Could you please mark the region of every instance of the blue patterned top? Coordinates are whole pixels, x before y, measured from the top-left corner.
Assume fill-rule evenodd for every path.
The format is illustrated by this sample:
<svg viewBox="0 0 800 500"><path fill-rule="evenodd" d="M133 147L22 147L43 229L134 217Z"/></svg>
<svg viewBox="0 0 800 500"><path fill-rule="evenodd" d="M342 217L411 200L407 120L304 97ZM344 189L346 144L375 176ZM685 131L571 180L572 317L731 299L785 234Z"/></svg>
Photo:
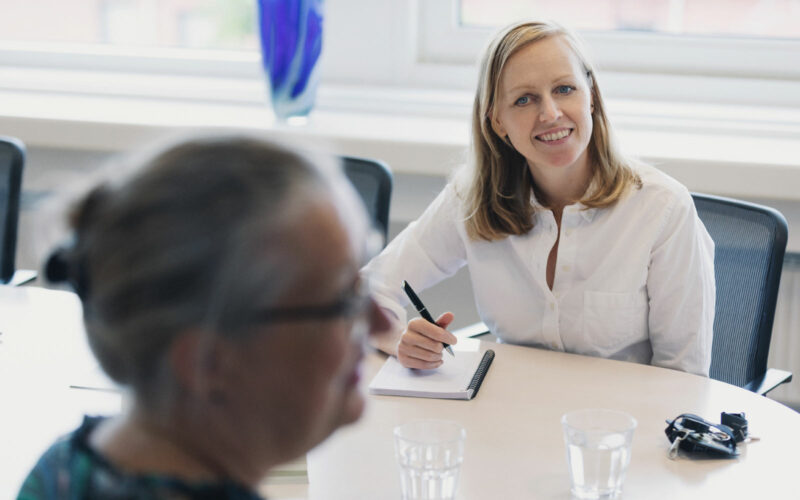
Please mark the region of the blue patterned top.
<svg viewBox="0 0 800 500"><path fill-rule="evenodd" d="M155 499L178 500L224 499L235 500L264 500L249 489L233 482L189 483L170 476L129 474L117 468L88 445L88 437L104 418L87 416L80 427L72 433L60 439L47 450L23 483L18 500L62 499L67 500L98 499L126 499L135 500Z"/></svg>

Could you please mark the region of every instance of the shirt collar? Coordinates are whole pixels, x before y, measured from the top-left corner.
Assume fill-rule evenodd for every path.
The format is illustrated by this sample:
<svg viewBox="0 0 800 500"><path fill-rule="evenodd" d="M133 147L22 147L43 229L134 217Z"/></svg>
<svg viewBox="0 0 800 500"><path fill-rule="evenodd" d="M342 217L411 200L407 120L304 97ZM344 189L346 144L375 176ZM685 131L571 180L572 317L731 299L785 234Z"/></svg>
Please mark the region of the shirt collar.
<svg viewBox="0 0 800 500"><path fill-rule="evenodd" d="M564 210L565 213L572 213L577 212L582 218L588 222L592 221L596 213L600 209L587 207L582 202L578 202L571 205L566 206ZM543 205L538 201L532 189L530 197L530 202L533 207L535 212L546 210L551 210ZM591 184L589 189L593 188Z"/></svg>

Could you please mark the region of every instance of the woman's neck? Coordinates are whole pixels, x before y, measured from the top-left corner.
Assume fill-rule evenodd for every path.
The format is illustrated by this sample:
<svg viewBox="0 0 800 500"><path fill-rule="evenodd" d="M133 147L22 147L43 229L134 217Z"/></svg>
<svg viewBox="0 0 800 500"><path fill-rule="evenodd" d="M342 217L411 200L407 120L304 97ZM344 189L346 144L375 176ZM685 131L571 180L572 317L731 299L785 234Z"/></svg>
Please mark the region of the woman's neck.
<svg viewBox="0 0 800 500"><path fill-rule="evenodd" d="M584 195L592 179L592 173L587 160L580 168L575 167L562 169L556 168L539 169L533 166L529 167L536 187L538 202L556 212L561 213L564 207L580 200Z"/></svg>
<svg viewBox="0 0 800 500"><path fill-rule="evenodd" d="M254 489L263 475L248 467L245 457L229 457L210 442L208 433L202 434L193 432L190 425L173 425L150 417L144 412L133 410L118 417L105 421L89 437L89 445L122 470L133 473L163 474L191 482L205 482L230 480Z"/></svg>

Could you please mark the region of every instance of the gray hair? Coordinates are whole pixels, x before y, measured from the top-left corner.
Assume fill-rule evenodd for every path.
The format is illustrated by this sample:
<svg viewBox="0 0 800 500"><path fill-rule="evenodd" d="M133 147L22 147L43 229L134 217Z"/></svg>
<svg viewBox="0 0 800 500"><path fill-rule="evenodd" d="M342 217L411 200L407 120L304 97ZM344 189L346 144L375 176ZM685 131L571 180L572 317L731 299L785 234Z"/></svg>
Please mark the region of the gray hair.
<svg viewBox="0 0 800 500"><path fill-rule="evenodd" d="M96 187L74 208L71 220L76 239L64 262L66 280L73 282L84 303L84 318L90 346L107 374L117 382L132 386L141 396L153 390L160 364L174 337L192 328L201 328L219 335L235 335L244 331L257 308L268 307L295 281L302 268L283 239L293 226L302 226L303 207L314 197L331 190L331 175L316 162L294 151L253 137L237 135L188 139L159 152L123 181Z"/></svg>

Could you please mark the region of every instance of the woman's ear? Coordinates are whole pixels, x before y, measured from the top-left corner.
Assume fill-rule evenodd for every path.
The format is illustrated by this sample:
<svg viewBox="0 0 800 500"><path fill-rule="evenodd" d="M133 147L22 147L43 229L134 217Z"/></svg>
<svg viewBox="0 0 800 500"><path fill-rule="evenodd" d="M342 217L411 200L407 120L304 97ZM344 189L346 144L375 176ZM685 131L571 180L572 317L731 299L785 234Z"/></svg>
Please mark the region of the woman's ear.
<svg viewBox="0 0 800 500"><path fill-rule="evenodd" d="M488 115L489 120L490 120L493 131L501 138L507 137L507 133L505 128L500 121L496 114L491 110Z"/></svg>
<svg viewBox="0 0 800 500"><path fill-rule="evenodd" d="M178 386L188 393L199 398L207 398L224 387L225 373L231 354L226 342L210 332L199 330L191 330L179 335L171 344L168 356L170 367Z"/></svg>

